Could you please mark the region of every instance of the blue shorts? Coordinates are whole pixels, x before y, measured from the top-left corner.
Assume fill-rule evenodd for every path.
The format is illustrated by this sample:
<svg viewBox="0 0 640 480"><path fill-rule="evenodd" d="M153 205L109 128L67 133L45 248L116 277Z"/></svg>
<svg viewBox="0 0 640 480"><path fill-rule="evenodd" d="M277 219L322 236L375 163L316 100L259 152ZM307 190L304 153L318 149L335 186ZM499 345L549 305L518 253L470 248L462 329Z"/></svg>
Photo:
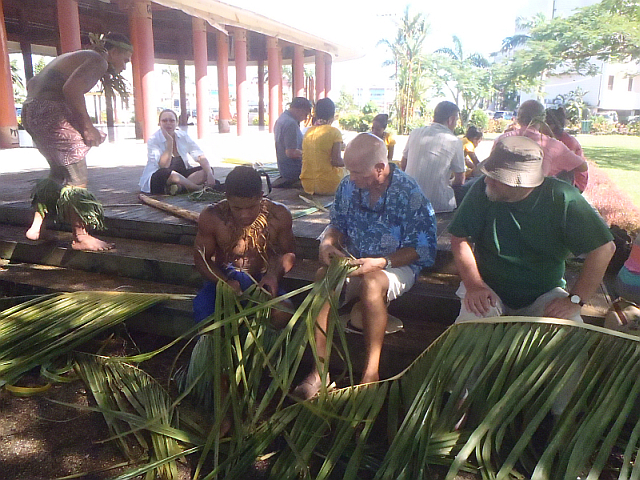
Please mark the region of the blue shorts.
<svg viewBox="0 0 640 480"><path fill-rule="evenodd" d="M193 302L194 322L198 323L213 314L215 310L216 288L217 283L206 281L203 287L194 299ZM228 280L234 280L239 282L242 291L247 290L250 286L254 284L252 277L246 273L237 270L231 267L227 267L222 270ZM280 296L286 293L282 288L279 288L277 294ZM255 278L256 281L260 281L261 276Z"/></svg>

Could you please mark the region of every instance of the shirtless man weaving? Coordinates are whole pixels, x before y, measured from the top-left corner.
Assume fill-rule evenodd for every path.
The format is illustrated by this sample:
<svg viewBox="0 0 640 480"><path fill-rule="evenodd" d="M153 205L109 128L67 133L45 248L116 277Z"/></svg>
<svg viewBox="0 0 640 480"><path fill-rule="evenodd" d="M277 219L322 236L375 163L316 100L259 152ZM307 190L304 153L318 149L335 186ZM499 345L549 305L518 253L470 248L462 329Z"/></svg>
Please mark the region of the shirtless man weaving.
<svg viewBox="0 0 640 480"><path fill-rule="evenodd" d="M281 295L285 292L279 287L282 277L293 267L295 260L295 244L292 228L292 215L286 207L263 197L261 176L252 167L238 166L226 178L226 199L203 210L199 217L194 256L196 269L206 280L205 285L194 300L194 318L197 323L214 313L216 285L218 279L224 279L239 295L256 281L273 296ZM287 312L274 309L272 313L272 324L276 327L283 327L292 316Z"/></svg>

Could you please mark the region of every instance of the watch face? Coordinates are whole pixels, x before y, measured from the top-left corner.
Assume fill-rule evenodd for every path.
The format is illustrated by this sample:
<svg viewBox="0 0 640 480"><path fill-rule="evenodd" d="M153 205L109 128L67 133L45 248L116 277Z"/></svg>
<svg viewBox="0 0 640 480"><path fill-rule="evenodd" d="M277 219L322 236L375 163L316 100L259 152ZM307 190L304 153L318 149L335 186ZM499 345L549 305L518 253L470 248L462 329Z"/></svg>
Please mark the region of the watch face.
<svg viewBox="0 0 640 480"><path fill-rule="evenodd" d="M581 300L579 296L577 295L573 295L570 297L570 301L575 304L580 304L581 302Z"/></svg>

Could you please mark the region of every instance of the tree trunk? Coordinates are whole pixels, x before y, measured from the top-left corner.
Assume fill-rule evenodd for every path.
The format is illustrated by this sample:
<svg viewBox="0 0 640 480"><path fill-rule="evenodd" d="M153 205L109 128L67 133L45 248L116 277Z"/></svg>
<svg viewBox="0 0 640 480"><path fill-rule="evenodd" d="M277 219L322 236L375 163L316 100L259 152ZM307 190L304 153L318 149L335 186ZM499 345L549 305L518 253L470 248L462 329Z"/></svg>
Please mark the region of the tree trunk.
<svg viewBox="0 0 640 480"><path fill-rule="evenodd" d="M108 138L109 142L115 142L114 121L113 103L114 95L112 89L108 86L106 84L104 89L105 97L107 122Z"/></svg>

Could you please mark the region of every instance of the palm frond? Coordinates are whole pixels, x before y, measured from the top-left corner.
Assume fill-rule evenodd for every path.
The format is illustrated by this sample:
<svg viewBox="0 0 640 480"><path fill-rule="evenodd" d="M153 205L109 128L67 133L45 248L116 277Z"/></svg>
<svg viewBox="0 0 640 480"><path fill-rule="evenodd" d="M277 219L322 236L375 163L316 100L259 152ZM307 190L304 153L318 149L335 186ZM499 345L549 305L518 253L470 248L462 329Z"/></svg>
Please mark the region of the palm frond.
<svg viewBox="0 0 640 480"><path fill-rule="evenodd" d="M375 478L427 478L429 464L449 464L447 479L452 480L460 469L477 468L484 478L506 479L528 477L536 480L570 478L588 474L590 478L598 478L613 451L622 457L621 479L640 472L636 457L640 448L640 413L635 406L640 402L640 338L561 320L505 317L452 326L400 375L386 381L338 390L318 399L285 408L261 426L238 453L241 457L226 478L242 478L241 466L248 464L250 456L265 454L276 437L286 438L287 446L275 455L271 478L293 478L305 472L317 478L328 478L337 465L341 465L345 480L367 475L363 460L373 453ZM386 429L387 435L368 435L371 425ZM465 427L455 430L463 414L467 417ZM554 427L544 427L549 418L555 419ZM564 407L553 415L558 404Z"/></svg>
<svg viewBox="0 0 640 480"><path fill-rule="evenodd" d="M95 336L99 333L162 301L175 297L174 295L110 292L81 292L53 294L31 300L0 312L0 384L12 383L25 372L38 365L45 364L50 360L67 353Z"/></svg>

